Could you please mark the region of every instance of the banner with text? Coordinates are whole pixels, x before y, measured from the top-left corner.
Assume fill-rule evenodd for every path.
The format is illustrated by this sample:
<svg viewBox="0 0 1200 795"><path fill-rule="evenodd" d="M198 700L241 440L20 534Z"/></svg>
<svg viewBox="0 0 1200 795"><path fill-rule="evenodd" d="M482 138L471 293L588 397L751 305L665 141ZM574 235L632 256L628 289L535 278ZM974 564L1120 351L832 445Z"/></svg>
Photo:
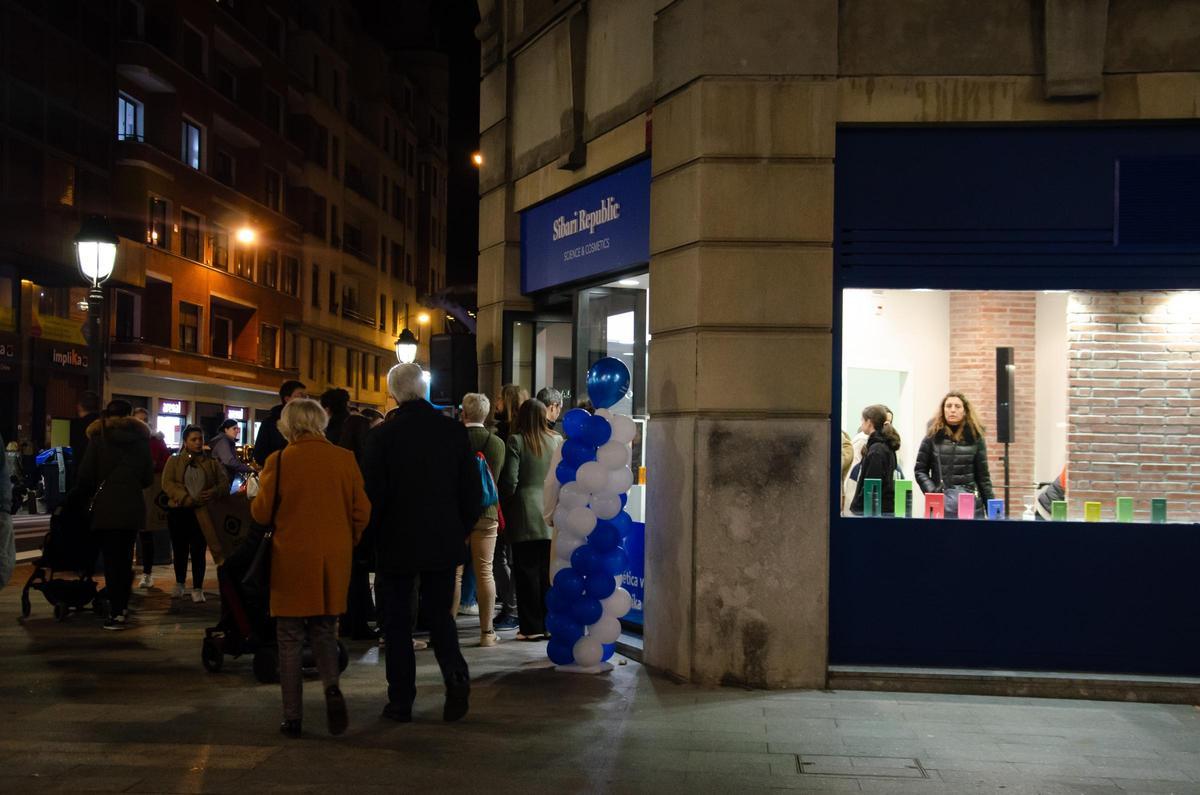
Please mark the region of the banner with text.
<svg viewBox="0 0 1200 795"><path fill-rule="evenodd" d="M643 160L523 212L521 216L522 292L529 293L627 269L649 261L650 160Z"/></svg>

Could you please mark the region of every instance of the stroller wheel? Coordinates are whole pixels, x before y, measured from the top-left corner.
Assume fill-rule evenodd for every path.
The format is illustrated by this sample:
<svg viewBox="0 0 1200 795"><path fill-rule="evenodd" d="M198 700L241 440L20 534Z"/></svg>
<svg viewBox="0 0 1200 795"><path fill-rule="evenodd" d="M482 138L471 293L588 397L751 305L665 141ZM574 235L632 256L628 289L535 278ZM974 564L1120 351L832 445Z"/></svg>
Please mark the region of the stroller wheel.
<svg viewBox="0 0 1200 795"><path fill-rule="evenodd" d="M220 646L216 640L212 638L205 638L202 645L201 661L205 670L211 673L217 673L222 669L224 655Z"/></svg>
<svg viewBox="0 0 1200 795"><path fill-rule="evenodd" d="M343 672L347 669L349 661L348 651L344 643L339 640L338 643L338 664L339 672Z"/></svg>
<svg viewBox="0 0 1200 795"><path fill-rule="evenodd" d="M255 677L261 684L273 684L279 682L278 659L277 650L273 647L262 647L254 654L253 667Z"/></svg>
<svg viewBox="0 0 1200 795"><path fill-rule="evenodd" d="M68 606L64 604L59 603L54 605L53 612L55 619L59 621L63 621L68 617L70 610Z"/></svg>

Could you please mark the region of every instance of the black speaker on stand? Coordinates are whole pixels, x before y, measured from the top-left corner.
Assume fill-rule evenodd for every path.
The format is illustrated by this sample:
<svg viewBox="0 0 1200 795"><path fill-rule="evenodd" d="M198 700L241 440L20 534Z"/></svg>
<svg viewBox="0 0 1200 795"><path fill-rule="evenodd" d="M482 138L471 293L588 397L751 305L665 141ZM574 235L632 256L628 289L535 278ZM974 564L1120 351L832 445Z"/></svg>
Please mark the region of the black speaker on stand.
<svg viewBox="0 0 1200 795"><path fill-rule="evenodd" d="M1010 508L1010 443L1014 441L1015 398L1015 367L1013 347L996 347L996 414L997 440L1004 445L1004 516L1008 519Z"/></svg>

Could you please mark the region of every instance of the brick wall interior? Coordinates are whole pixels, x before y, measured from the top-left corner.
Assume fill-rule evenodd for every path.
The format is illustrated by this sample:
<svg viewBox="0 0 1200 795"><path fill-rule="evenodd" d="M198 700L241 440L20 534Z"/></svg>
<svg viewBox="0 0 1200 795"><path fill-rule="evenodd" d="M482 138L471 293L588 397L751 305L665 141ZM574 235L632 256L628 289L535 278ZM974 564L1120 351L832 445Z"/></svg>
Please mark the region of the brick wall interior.
<svg viewBox="0 0 1200 795"><path fill-rule="evenodd" d="M1200 303L1193 294L1153 292L1078 292L1071 296L1068 319L1070 370L1068 457L1072 519L1084 500L1100 500L1104 520L1114 519L1116 496L1134 496L1136 521L1148 521L1151 497L1166 497L1169 521L1195 521L1200 518L1200 496L1191 486L1200 472L1200 455L1195 452L1200 436Z"/></svg>
<svg viewBox="0 0 1200 795"><path fill-rule="evenodd" d="M1015 519L1021 516L1024 496L1033 493L1035 449L1035 370L1036 294L1031 292L954 291L950 297L950 388L965 393L985 428L993 487L997 498L1004 498L1003 447L996 438L996 405L995 348L1013 346L1016 369L1014 443L1010 445L1010 470L1011 498L1008 515Z"/></svg>

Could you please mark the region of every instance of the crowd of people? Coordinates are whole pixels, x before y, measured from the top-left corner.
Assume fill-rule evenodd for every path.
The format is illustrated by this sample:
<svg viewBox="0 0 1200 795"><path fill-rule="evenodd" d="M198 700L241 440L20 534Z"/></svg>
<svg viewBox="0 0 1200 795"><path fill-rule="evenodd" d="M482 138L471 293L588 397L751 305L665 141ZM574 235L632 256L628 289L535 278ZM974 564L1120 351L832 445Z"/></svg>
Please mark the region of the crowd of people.
<svg viewBox="0 0 1200 795"><path fill-rule="evenodd" d="M184 428L181 448L172 455L151 432L144 411L116 398L100 411L90 395L80 402L77 472L63 507L88 523L102 553L109 614L103 625L108 631L128 628L135 542L141 533L143 569L139 587L153 586L153 535L147 531L145 494L159 472L166 503L175 578L173 598L185 598L191 561L191 600L202 603L208 554L220 567L223 554L208 507L230 494L231 483L243 482L254 522L270 529L270 613L275 622L283 707L282 733L301 735L302 647L310 644L324 691L329 732L339 734L348 726L346 702L339 688L338 634L379 641L386 654L387 700L383 716L401 722L411 721L415 695L415 652L425 644L413 639L414 626L425 626L445 683L444 720L455 721L467 713L471 678L460 648L457 621L464 571L473 573L479 608L480 647L496 647L504 630L516 629L517 641L547 640L545 597L549 588L553 505L545 505L562 436L557 427L563 400L558 390L544 389L534 399L522 388L507 384L493 401L483 394L467 394L459 412L440 410L426 400L421 368L401 363L388 372L387 388L396 405L386 416L373 409L353 410L346 390L332 388L313 401L300 381L287 381L280 389L280 402L261 425L248 462L238 455L238 423L226 420L209 440L198 425Z"/></svg>
<svg viewBox="0 0 1200 795"><path fill-rule="evenodd" d="M943 494L945 498L945 516L956 517L957 494L975 494L974 509L975 517L983 517L987 502L995 497L988 464L984 429L970 401L961 391L951 391L945 395L927 426L926 433L919 446L914 469L914 480L924 494ZM893 424L893 413L886 405L874 404L863 408L858 433L852 438L843 431L841 453L843 505L851 515L860 516L865 512L866 480L875 479L880 482L881 514L894 514L895 481L905 477L898 460L901 439ZM849 505L845 505L847 495L851 495Z"/></svg>

